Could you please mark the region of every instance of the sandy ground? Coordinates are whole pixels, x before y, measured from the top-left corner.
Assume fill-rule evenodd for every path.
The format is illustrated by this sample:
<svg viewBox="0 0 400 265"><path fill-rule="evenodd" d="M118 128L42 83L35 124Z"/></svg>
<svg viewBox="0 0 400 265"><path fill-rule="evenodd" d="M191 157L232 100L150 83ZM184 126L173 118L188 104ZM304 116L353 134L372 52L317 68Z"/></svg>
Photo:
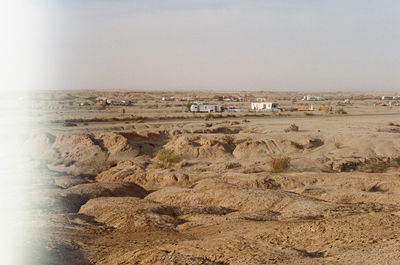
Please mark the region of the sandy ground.
<svg viewBox="0 0 400 265"><path fill-rule="evenodd" d="M222 92L178 92L79 91L75 92L49 92L35 95L31 107L31 122L36 125L25 141L32 145L32 164L34 180L27 192L27 207L30 213L29 230L34 231L26 244L30 251L23 257L27 264L386 264L400 264L400 106L394 102L391 106L384 106L377 93L340 93L320 94L328 100L317 102L301 102L302 93L235 92L231 94L243 97L243 102L220 102L225 106L248 107L256 97L265 97L287 109L311 105L315 108L331 106L332 111L287 111L279 113L223 113L221 117L183 112L187 101L160 102L161 96L175 96L210 97L207 101L217 103L215 96L230 95ZM134 106L110 106L104 109L93 103L97 96L136 100ZM176 161L164 168L158 166L157 152L162 149L168 150L176 156ZM290 166L282 172L275 172L271 162L273 158L290 160ZM348 97L353 103L341 106L337 103ZM299 131L286 131L291 124L297 124ZM90 106L79 106L78 102L90 102ZM336 113L342 107L347 114ZM74 123L70 127L65 122Z"/></svg>

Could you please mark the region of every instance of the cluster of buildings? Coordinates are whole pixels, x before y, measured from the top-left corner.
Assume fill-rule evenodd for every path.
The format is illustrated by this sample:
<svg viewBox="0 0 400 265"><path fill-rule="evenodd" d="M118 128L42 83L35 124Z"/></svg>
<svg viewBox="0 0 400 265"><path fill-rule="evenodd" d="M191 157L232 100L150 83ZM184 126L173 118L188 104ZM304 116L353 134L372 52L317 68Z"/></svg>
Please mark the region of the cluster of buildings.
<svg viewBox="0 0 400 265"><path fill-rule="evenodd" d="M102 103L103 104L119 106L130 106L134 104L134 102L130 100L123 100L109 99L105 97L97 97L96 100L97 101Z"/></svg>
<svg viewBox="0 0 400 265"><path fill-rule="evenodd" d="M232 107L226 108L222 107L221 105L209 104L192 104L190 107L190 111L193 112L224 112L222 111L231 112L241 112L248 111L248 109L237 109ZM265 111L280 112L281 110L278 103L270 102L252 102L250 106L250 110L258 112Z"/></svg>
<svg viewBox="0 0 400 265"><path fill-rule="evenodd" d="M187 102L196 101L201 101L212 100L228 102L236 102L243 101L243 99L239 97L235 97L219 96L215 96L212 98L202 98L194 97L196 98L190 97L186 97L176 98L172 96L163 96L161 99L161 101L189 101Z"/></svg>

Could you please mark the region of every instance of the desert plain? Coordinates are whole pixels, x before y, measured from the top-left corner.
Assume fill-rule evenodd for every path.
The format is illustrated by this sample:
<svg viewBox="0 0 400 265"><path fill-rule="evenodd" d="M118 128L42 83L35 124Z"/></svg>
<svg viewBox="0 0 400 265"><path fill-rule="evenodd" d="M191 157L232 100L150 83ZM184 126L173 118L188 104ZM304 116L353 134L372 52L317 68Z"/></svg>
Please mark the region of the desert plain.
<svg viewBox="0 0 400 265"><path fill-rule="evenodd" d="M382 93L328 93L177 91L84 90L80 91L44 91L31 96L29 107L30 122L34 125L24 140L31 148L30 161L32 179L26 192L26 210L29 214L28 230L30 235L24 242L23 264L233 264L400 264L400 103L381 100ZM259 98L278 103L283 112L251 112L193 113L187 112L188 103L198 101L246 110ZM96 97L133 100L133 106L115 106L97 103ZM303 95L316 94L325 99L321 101L302 101ZM170 101L161 101L162 96L175 98Z"/></svg>

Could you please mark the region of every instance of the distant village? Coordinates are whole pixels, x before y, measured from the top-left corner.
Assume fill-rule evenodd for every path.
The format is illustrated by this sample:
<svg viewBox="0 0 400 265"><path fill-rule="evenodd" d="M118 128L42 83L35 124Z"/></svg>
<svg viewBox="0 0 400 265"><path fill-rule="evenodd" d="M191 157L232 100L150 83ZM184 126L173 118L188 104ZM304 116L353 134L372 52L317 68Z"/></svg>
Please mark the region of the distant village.
<svg viewBox="0 0 400 265"><path fill-rule="evenodd" d="M224 106L220 104L209 104L210 99L206 98L191 97L189 96L182 97L164 96L159 100L162 102L187 102L186 107L187 105L186 111L197 113L228 112L271 112L294 111L306 111L323 110L327 111L332 109L331 107L323 106L315 107L311 104L304 106L299 106L296 108L284 108L280 107L279 103L269 101L265 98L253 98L248 108L238 108L231 106ZM97 97L94 101L103 106L134 106L134 101L125 99L113 99L105 97ZM214 96L211 101L227 102L225 103L234 102L249 102L249 98L220 96ZM392 106L392 101L400 101L400 96L393 96L385 95L381 97L383 107L384 106ZM326 101L323 97L311 95L307 95L302 97L301 101L307 102ZM350 105L351 103L350 99L344 99L344 100L337 102L337 106L341 106ZM85 101L78 104L81 106L88 106L94 103Z"/></svg>

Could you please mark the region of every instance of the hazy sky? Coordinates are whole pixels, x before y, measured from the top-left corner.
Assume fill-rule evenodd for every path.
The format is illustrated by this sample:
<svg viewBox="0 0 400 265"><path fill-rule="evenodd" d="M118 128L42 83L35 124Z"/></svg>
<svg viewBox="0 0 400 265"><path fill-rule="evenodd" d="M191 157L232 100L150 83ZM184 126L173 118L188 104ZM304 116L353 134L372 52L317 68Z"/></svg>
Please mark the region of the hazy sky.
<svg viewBox="0 0 400 265"><path fill-rule="evenodd" d="M21 42L26 56L30 61L28 78L24 85L40 89L109 88L160 89L212 89L303 90L327 90L331 91L362 90L400 90L400 0L394 0L183 0L157 0L136 1L118 0L114 1L94 0L79 1L75 0L30 0L18 6L11 6L19 12L18 24L24 36L15 37L15 42ZM10 21L16 23L14 16L10 17ZM15 68L22 67L20 62Z"/></svg>

